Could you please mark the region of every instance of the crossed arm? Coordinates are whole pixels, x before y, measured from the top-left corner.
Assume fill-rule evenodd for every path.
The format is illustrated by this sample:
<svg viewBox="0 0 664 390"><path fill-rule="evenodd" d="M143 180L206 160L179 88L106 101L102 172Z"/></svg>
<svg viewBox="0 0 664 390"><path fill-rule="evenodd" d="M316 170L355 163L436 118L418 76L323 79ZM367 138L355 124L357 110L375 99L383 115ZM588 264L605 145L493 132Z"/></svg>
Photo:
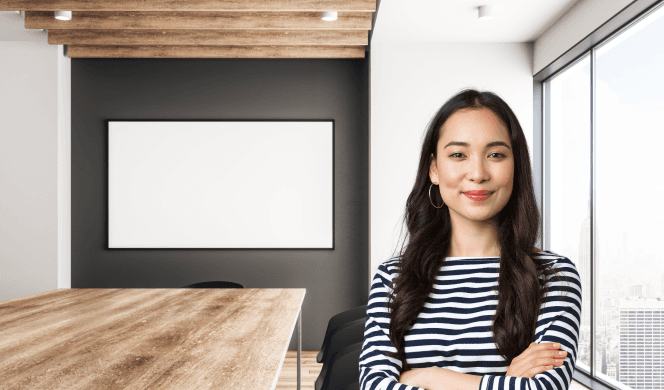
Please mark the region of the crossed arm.
<svg viewBox="0 0 664 390"><path fill-rule="evenodd" d="M548 387L541 382L535 382L523 381L523 378L530 378L556 367L563 365L563 360L567 355L567 351L560 351L560 343L537 343L533 342L518 356L512 359L503 380L507 382L508 388L513 388L518 382L520 388L524 387L527 389ZM484 376L470 375L438 367L429 367L420 369L409 370L401 374L398 382L409 386L413 386L430 390L473 390L495 386L504 387L495 376L489 376L483 382Z"/></svg>
<svg viewBox="0 0 664 390"><path fill-rule="evenodd" d="M430 390L478 390L480 387L480 383L483 377L475 375L459 373L455 371L437 367L427 367L429 368L415 369L407 371L400 376L399 383Z"/></svg>

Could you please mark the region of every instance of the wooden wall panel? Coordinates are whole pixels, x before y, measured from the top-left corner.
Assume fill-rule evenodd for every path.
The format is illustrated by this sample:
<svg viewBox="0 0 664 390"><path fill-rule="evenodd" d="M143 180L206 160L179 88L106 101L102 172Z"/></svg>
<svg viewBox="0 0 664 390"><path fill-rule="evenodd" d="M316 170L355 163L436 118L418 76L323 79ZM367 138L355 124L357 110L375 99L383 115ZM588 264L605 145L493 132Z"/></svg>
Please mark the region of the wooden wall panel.
<svg viewBox="0 0 664 390"><path fill-rule="evenodd" d="M321 12L201 12L195 11L173 12L169 11L161 12L113 12L73 11L72 20L68 21L55 20L53 11L26 11L25 28L30 29L169 29L318 29L330 30L347 29L371 30L371 12L338 12L338 20L331 22L321 20Z"/></svg>
<svg viewBox="0 0 664 390"><path fill-rule="evenodd" d="M365 58L365 50L363 46L204 46L182 45L152 46L105 46L71 45L68 48L68 57L73 58L300 58L304 59L329 58Z"/></svg>
<svg viewBox="0 0 664 390"><path fill-rule="evenodd" d="M4 0L3 4L7 10L38 11L46 10L79 11L85 10L94 11L348 11L373 12L377 9L375 0L272 0L268 1L262 0L145 0L141 1L129 0Z"/></svg>
<svg viewBox="0 0 664 390"><path fill-rule="evenodd" d="M353 30L213 30L206 29L188 30L140 30L134 29L132 30L50 30L48 36L48 44L65 44L72 45L76 44L95 45L236 45L368 45L368 32Z"/></svg>

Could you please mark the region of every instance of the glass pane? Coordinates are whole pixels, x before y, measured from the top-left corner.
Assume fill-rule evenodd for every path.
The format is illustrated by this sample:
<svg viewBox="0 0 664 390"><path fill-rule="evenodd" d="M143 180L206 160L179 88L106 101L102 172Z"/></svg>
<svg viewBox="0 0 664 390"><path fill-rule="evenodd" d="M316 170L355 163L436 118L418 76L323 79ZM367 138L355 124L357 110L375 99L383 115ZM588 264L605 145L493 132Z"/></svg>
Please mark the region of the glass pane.
<svg viewBox="0 0 664 390"><path fill-rule="evenodd" d="M550 241L549 250L569 258L576 266L582 280L582 309L576 366L590 373L590 203L590 136L591 132L590 67L590 58L588 54L581 60L548 82L545 87L549 92L548 104L549 108L547 129L549 136L549 197L550 213L549 217Z"/></svg>
<svg viewBox="0 0 664 390"><path fill-rule="evenodd" d="M662 238L661 220L664 216L664 204L657 199L664 191L664 181L650 174L661 172L662 156L661 137L663 130L664 94L664 6L655 11L596 50L596 173L597 291L595 356L596 376L618 387L637 389L664 389L661 351L664 346L662 338L664 319L664 300L654 299L662 296L662 280L664 276L664 260L659 252L659 243Z"/></svg>

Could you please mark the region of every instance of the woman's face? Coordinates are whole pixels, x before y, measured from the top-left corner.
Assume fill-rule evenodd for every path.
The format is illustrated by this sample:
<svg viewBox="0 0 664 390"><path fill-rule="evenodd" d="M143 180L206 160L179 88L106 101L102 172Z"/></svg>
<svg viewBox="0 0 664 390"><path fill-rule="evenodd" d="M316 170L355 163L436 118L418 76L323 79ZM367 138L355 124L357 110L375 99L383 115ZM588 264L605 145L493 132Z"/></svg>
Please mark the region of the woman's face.
<svg viewBox="0 0 664 390"><path fill-rule="evenodd" d="M507 128L499 118L488 108L459 110L449 117L441 129L441 136L437 144L437 157L432 160L430 167L430 178L433 183L439 183L433 189L438 188L443 200L448 206L453 224L474 221L480 222L488 220L498 214L509 201L513 189L514 161L511 143ZM482 201L477 201L465 196L464 191L490 191L490 196ZM501 142L508 146L501 145L487 146L495 142ZM466 142L468 146L451 144L455 142Z"/></svg>

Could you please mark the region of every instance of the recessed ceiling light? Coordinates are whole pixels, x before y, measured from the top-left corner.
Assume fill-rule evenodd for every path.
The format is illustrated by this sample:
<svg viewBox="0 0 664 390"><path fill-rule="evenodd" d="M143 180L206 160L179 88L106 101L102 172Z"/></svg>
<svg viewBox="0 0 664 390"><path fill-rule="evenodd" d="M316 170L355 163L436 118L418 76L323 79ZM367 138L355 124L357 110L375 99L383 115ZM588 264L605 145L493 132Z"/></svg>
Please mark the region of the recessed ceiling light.
<svg viewBox="0 0 664 390"><path fill-rule="evenodd" d="M486 5L478 7L478 18L481 20L490 20L494 18L494 11L493 6L489 5Z"/></svg>
<svg viewBox="0 0 664 390"><path fill-rule="evenodd" d="M55 11L55 18L59 20L71 20L72 18L72 11Z"/></svg>
<svg viewBox="0 0 664 390"><path fill-rule="evenodd" d="M337 12L335 11L327 11L323 12L322 20L327 21L332 21L337 20Z"/></svg>

